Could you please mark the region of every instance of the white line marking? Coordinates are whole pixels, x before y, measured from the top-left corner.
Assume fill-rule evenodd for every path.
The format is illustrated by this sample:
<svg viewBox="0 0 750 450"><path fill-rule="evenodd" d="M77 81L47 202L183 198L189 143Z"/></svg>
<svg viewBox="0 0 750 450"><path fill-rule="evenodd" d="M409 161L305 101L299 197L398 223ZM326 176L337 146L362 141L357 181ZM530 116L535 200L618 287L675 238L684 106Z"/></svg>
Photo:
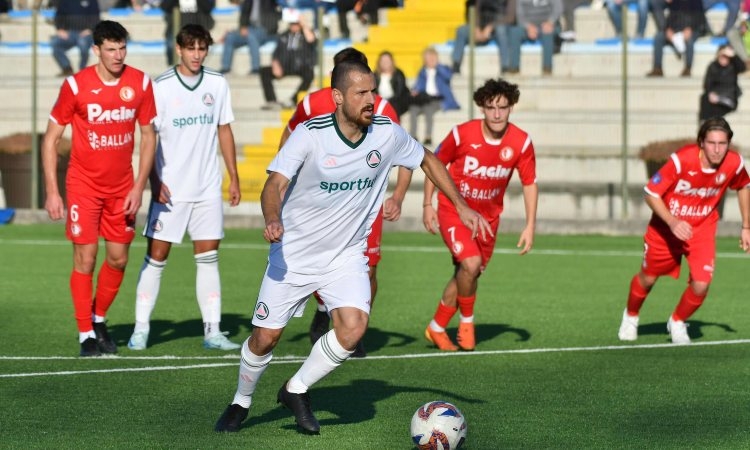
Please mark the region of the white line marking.
<svg viewBox="0 0 750 450"><path fill-rule="evenodd" d="M654 349L658 348L708 346L750 344L750 339L740 339L738 340L706 341L694 341L689 345L683 345L667 343L657 344L599 346L525 349L464 352L449 352L378 356L368 355L366 359L352 359L356 361L389 360L446 357L461 357L542 353L583 352L621 350ZM50 372L22 373L12 373L0 374L0 378L13 378L76 375L125 372L139 372L212 368L237 366L237 362L197 364L180 366L171 365L130 368L96 369L92 370ZM238 359L238 355L225 355L214 357L190 357L170 356L148 357L131 357L109 356L93 359L99 361L146 360L190 360L213 359ZM22 357L0 356L0 360L83 360L77 357ZM283 364L300 363L304 361L307 356L286 356L272 359L271 364Z"/></svg>

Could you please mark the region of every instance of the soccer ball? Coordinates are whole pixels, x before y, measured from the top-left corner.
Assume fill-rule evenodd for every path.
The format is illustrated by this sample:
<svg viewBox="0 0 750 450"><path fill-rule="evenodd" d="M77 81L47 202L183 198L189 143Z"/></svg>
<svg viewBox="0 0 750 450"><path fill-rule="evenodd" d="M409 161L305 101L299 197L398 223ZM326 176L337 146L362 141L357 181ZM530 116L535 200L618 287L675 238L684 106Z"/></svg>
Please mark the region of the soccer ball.
<svg viewBox="0 0 750 450"><path fill-rule="evenodd" d="M410 430L413 442L419 450L455 450L460 448L466 438L467 430L467 424L464 416L456 406L444 401L431 401L417 409L412 418Z"/></svg>

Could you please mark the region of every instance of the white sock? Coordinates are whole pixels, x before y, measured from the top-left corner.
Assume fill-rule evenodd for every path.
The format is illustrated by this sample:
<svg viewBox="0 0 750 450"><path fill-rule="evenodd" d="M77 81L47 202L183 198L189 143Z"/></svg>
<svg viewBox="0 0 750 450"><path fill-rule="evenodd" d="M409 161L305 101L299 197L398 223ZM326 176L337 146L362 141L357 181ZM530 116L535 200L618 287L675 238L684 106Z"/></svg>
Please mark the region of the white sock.
<svg viewBox="0 0 750 450"><path fill-rule="evenodd" d="M248 344L249 338L243 342L241 350L241 359L239 368L238 385L232 404L237 404L245 408L249 408L251 404L254 391L260 378L268 366L272 358L272 352L262 356L257 356L250 351Z"/></svg>
<svg viewBox="0 0 750 450"><path fill-rule="evenodd" d="M96 323L104 323L105 321L105 317L94 314L93 315L93 322Z"/></svg>
<svg viewBox="0 0 750 450"><path fill-rule="evenodd" d="M460 315L460 322L465 323L467 322L472 323L474 322L474 317L473 315L468 317L462 316L464 315Z"/></svg>
<svg viewBox="0 0 750 450"><path fill-rule="evenodd" d="M438 323L434 320L431 320L429 327L434 331L437 332L444 332L445 330L445 328L444 328L437 324Z"/></svg>
<svg viewBox="0 0 750 450"><path fill-rule="evenodd" d="M206 338L220 333L218 325L221 315L221 292L218 259L218 251L213 250L194 255L196 266L196 295L204 324L209 324L208 328L204 326L204 333ZM216 324L216 326L209 326L212 324Z"/></svg>
<svg viewBox="0 0 750 450"><path fill-rule="evenodd" d="M90 338L94 338L96 337L95 333L92 329L91 331L83 332L79 332L79 343L83 343L86 339Z"/></svg>
<svg viewBox="0 0 750 450"><path fill-rule="evenodd" d="M150 328L150 317L154 309L159 292L161 279L163 271L168 261L158 261L146 256L142 265L137 284L136 291L135 322L135 331L143 331L148 332Z"/></svg>
<svg viewBox="0 0 750 450"><path fill-rule="evenodd" d="M335 329L332 329L315 343L308 357L300 368L289 381L287 385L287 390L291 393L303 393L308 391L309 387L323 378L343 363L354 352L344 349L338 341L335 333Z"/></svg>

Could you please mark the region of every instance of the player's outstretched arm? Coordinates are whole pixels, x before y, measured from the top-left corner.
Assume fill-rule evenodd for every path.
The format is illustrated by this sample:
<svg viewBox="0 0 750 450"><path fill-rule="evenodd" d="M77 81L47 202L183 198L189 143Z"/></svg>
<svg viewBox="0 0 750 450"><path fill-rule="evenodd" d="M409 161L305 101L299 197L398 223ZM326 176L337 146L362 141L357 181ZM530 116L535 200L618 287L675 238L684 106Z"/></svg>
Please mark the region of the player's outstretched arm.
<svg viewBox="0 0 750 450"><path fill-rule="evenodd" d="M740 239L740 248L748 254L750 251L750 185L737 191L738 198L741 217L742 219L742 227Z"/></svg>
<svg viewBox="0 0 750 450"><path fill-rule="evenodd" d="M261 206L266 226L264 232L264 239L269 242L279 242L284 232L283 224L280 219L282 201L290 180L277 172L271 172L264 185L261 195Z"/></svg>
<svg viewBox="0 0 750 450"><path fill-rule="evenodd" d="M139 171L132 190L127 195L123 207L124 213L130 215L137 213L141 205L143 193L153 167L156 149L156 134L152 124L150 124L140 126L141 136L139 150Z"/></svg>
<svg viewBox="0 0 750 450"><path fill-rule="evenodd" d="M526 221L526 225L521 234L516 248L520 248L520 254L523 255L527 253L532 249L534 240L538 200L538 185L535 183L523 186L523 193Z"/></svg>
<svg viewBox="0 0 750 450"><path fill-rule="evenodd" d="M402 205L412 177L412 171L403 167L398 167L397 180L392 196L385 200L384 205L384 219L390 221L396 221L400 218Z"/></svg>
<svg viewBox="0 0 750 450"><path fill-rule="evenodd" d="M46 190L45 208L51 220L59 220L63 218L64 214L64 203L58 189L57 162L57 149L65 127L49 119L46 132L42 142L41 152Z"/></svg>
<svg viewBox="0 0 750 450"><path fill-rule="evenodd" d="M424 181L423 211L423 224L426 230L435 235L439 229L439 225L435 208L433 207L432 200L434 196L435 186L427 177Z"/></svg>
<svg viewBox="0 0 750 450"><path fill-rule="evenodd" d="M424 148L424 157L421 166L427 176L435 185L454 205L463 224L472 230L472 238L475 238L480 233L483 239L494 234L487 220L478 213L470 208L460 194L457 188L453 182L444 164L429 150Z"/></svg>
<svg viewBox="0 0 750 450"><path fill-rule="evenodd" d="M218 138L220 148L230 181L229 188L229 202L232 207L236 206L240 203L241 195L236 158L236 151L235 142L231 126L230 124L218 125Z"/></svg>

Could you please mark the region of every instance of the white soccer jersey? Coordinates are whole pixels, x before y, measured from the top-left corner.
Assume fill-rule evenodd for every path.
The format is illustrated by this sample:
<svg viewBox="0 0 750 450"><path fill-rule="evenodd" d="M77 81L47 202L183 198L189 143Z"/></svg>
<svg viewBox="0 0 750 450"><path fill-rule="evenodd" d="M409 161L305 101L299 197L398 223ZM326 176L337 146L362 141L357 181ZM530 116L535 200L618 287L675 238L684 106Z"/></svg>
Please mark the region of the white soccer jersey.
<svg viewBox="0 0 750 450"><path fill-rule="evenodd" d="M372 123L358 142L349 142L341 133L332 113L314 118L297 127L268 168L267 172L277 172L291 180L282 205L281 220L285 230L281 242L272 244L268 261L272 265L292 272L305 274L326 273L358 257L366 264L364 253L368 234L384 199L390 167L403 166L412 170L420 165L424 157L423 146L385 116L374 115Z"/></svg>
<svg viewBox="0 0 750 450"><path fill-rule="evenodd" d="M218 126L230 123L234 120L228 84L222 74L209 69L203 68L197 84L193 87L186 86L174 66L154 80L154 93L157 110L157 116L154 122L159 138L155 167L158 175L170 190L172 201L195 202L220 196L223 171L218 155Z"/></svg>

